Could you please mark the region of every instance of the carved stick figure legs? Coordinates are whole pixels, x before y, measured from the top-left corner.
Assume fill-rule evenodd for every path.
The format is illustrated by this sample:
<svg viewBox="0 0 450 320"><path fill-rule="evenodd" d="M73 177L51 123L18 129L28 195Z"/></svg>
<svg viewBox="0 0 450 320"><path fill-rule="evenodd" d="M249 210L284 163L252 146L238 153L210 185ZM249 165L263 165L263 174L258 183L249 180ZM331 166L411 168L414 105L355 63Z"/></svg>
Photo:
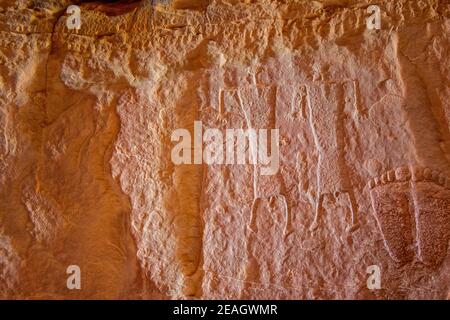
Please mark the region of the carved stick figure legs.
<svg viewBox="0 0 450 320"><path fill-rule="evenodd" d="M351 216L351 225L347 228L347 232L352 232L358 229L359 225L357 213L358 211L355 197L354 196L353 191L345 191L341 192L337 192L334 194L336 198L341 194L346 194ZM319 191L315 205L315 214L314 219L309 229L311 232L315 231L318 227L319 221L321 217L321 213L323 209L323 202L325 194L321 194L319 190Z"/></svg>
<svg viewBox="0 0 450 320"><path fill-rule="evenodd" d="M400 168L400 170L392 170L382 175L382 177L374 179L369 183L370 195L374 212L375 218L383 236L385 246L389 254L394 261L403 264L412 260L414 255L413 248L413 223L410 211L409 200L410 194L409 177L409 173L407 169Z"/></svg>
<svg viewBox="0 0 450 320"><path fill-rule="evenodd" d="M310 229L311 232L316 230L318 227L318 223L320 215L322 208L323 197L324 195L319 192L321 191L318 191L318 193L315 204L315 212L314 219L309 229Z"/></svg>
<svg viewBox="0 0 450 320"><path fill-rule="evenodd" d="M439 265L447 255L448 243L450 236L450 179L436 171L416 166L406 167L392 169L380 177L370 180L369 185L374 213L384 239L385 245L392 259L400 263L405 263L413 259L415 253L413 249L417 247L418 257L424 264L435 267Z"/></svg>
<svg viewBox="0 0 450 320"><path fill-rule="evenodd" d="M356 200L353 192L352 190L344 193L348 194L347 195L351 214L351 224L347 229L348 232L352 232L358 229L359 228L358 211Z"/></svg>

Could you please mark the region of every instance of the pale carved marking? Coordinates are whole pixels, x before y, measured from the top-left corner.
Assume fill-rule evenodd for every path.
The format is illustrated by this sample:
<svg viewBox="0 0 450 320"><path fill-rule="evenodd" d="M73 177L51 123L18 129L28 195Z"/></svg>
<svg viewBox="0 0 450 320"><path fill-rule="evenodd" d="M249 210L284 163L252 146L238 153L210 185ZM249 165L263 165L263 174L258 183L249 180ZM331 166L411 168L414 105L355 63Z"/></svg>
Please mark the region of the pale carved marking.
<svg viewBox="0 0 450 320"><path fill-rule="evenodd" d="M311 231L317 230L323 208L323 201L325 196L332 196L336 197L342 194L346 194L351 214L351 224L347 231L353 231L358 228L357 205L350 179L350 174L345 159L345 142L344 109L345 103L349 102L359 109L357 102L354 81L350 85L347 83L342 84L328 83L308 86L306 95L309 114L309 124L313 134L314 142L318 155L318 161L316 175L316 192L314 220L310 227Z"/></svg>
<svg viewBox="0 0 450 320"><path fill-rule="evenodd" d="M256 87L245 89L237 90L236 93L241 113L244 117L247 128L251 128L256 130L261 129L278 129L276 115L276 104L277 88L273 86L271 87ZM260 175L259 164L253 164L253 182L254 198L252 204L251 215L249 223L250 230L255 231L255 216L261 200L272 202L274 199L281 202L284 213L284 222L283 233L285 236L292 232L289 208L285 194L285 187L279 172L274 176L264 176ZM256 154L256 150L250 150L250 154ZM247 91L244 98L242 94L243 90Z"/></svg>
<svg viewBox="0 0 450 320"><path fill-rule="evenodd" d="M308 99L308 87L305 85L300 85L297 90L293 90L292 97L291 95L290 111L291 115L294 119L303 118L301 119L306 119L308 110L308 105L307 107Z"/></svg>
<svg viewBox="0 0 450 320"><path fill-rule="evenodd" d="M219 116L222 122L228 128L255 129L277 129L276 118L276 98L277 88L274 86L251 86L242 88L231 88L219 90ZM255 231L254 224L254 215L258 207L260 200L269 201L273 201L273 199L279 199L284 209L285 222L283 229L286 236L293 230L290 226L291 221L289 211L289 206L285 195L285 188L279 172L273 176L262 176L260 173L260 165L254 161L254 164L248 164L253 167L252 173L253 195L251 210L251 214L248 227L251 231ZM251 144L249 152L250 156L256 153Z"/></svg>

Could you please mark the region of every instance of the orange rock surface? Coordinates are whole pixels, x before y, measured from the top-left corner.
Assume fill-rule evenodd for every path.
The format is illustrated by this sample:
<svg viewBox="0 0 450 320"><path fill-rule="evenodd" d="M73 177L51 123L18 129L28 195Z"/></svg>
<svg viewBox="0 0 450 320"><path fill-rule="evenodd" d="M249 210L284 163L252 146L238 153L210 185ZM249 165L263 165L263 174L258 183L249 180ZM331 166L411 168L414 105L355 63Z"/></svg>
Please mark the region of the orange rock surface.
<svg viewBox="0 0 450 320"><path fill-rule="evenodd" d="M447 252L450 235L450 4L444 0L380 0L381 30L369 30L366 22L370 0L307 1L303 0L212 0L136 1L0 0L0 299L448 299L450 295L450 257ZM173 130L183 128L194 133L194 121L201 121L204 128L216 128L223 132L231 128L279 129L279 170L271 176L262 175L257 164L176 164L171 160ZM73 3L81 8L81 29L68 30L66 8ZM81 289L67 288L68 266L80 266ZM367 268L376 265L381 270L381 289L369 289Z"/></svg>

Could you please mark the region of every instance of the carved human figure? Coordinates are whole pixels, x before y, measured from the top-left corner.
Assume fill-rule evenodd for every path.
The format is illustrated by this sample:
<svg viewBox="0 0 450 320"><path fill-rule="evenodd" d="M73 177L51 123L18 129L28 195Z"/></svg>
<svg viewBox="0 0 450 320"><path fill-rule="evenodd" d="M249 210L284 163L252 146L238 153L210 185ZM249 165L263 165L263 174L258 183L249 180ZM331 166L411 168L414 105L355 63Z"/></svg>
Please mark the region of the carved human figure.
<svg viewBox="0 0 450 320"><path fill-rule="evenodd" d="M357 107L356 95L354 84L349 82L345 84L336 83L315 85L309 86L307 90L307 104L309 112L308 117L318 155L318 161L316 175L316 184L317 188L316 195L314 220L310 228L312 231L317 229L321 214L323 202L325 196L332 196L336 197L341 194L345 194L348 200L351 213L351 224L348 230L352 231L356 229L358 225L356 201L349 176L349 172L344 155L345 140L344 121L344 109L345 103L351 103Z"/></svg>

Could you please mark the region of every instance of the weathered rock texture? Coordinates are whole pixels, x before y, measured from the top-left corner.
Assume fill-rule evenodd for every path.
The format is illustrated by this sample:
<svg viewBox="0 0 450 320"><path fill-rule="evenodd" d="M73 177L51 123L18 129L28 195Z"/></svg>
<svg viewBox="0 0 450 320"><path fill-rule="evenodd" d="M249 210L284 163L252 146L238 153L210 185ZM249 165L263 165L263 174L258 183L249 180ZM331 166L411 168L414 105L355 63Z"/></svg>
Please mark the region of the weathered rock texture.
<svg viewBox="0 0 450 320"><path fill-rule="evenodd" d="M446 0L377 1L382 13L382 30L367 30L366 23L368 1L252 1L248 0L174 1L169 5L155 5L148 1L97 2L75 1L1 0L0 7L0 298L131 298L156 299L174 298L379 299L449 298L450 258L448 254L450 199L450 44L450 5ZM260 176L253 165L173 165L171 133L178 128L193 129L195 119L212 128L280 128L280 171L271 177ZM67 30L65 10L71 3L81 6L82 29ZM68 265L80 265L82 290L68 290L66 284ZM373 264L381 267L381 290L368 290L366 269Z"/></svg>

